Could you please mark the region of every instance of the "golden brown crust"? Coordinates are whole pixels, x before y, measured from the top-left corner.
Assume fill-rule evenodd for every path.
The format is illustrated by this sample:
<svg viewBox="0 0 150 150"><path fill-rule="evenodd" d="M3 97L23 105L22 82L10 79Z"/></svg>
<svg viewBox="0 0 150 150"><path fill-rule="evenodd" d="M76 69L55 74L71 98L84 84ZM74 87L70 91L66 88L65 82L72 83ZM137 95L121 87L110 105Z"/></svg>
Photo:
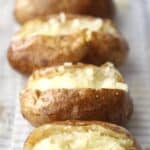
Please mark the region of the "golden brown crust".
<svg viewBox="0 0 150 150"><path fill-rule="evenodd" d="M110 34L102 33L93 33L93 36L91 42L89 44L89 49L90 49L85 57L83 61L85 63L91 63L97 65L105 63L107 61L113 62L114 64L118 66L124 63L128 54L129 47L125 40L121 37L120 36L116 36L116 37Z"/></svg>
<svg viewBox="0 0 150 150"><path fill-rule="evenodd" d="M63 128L63 126L73 126L71 127L78 126L86 126L95 125L99 125L99 126L112 131L115 132L117 133L115 134L120 134L125 136L126 138L127 139L133 141L133 149L137 150L141 150L141 146L140 145L135 139L129 132L129 131L124 128L121 127L114 124L98 121L64 121L66 122L60 121L62 122L54 122L50 124L44 125L37 128L29 135L24 145L24 150L31 150L35 145L39 141L46 137L50 136L51 125L55 125L59 126ZM109 140L108 143L109 145Z"/></svg>
<svg viewBox="0 0 150 150"><path fill-rule="evenodd" d="M23 73L28 74L32 73L34 70L45 67L50 66L62 64L65 62L77 62L81 60L86 54L87 53L87 49L84 30L83 32L75 34L68 36L58 36L54 37L42 36L36 36L24 39L20 39L19 41L12 42L12 43L8 51L8 59L11 65L16 69Z"/></svg>
<svg viewBox="0 0 150 150"><path fill-rule="evenodd" d="M31 0L23 0L25 1L20 0L16 0L15 12L15 16L17 21L22 24L29 20L30 20L36 17L41 17L43 16L62 12L76 14L85 14L102 17L107 18L111 18L114 16L115 12L114 4L113 4L112 0L94 0L96 1L90 0L71 0L73 1L67 0L61 0L61 2L58 0Z"/></svg>
<svg viewBox="0 0 150 150"><path fill-rule="evenodd" d="M42 92L43 91L38 91L26 90L21 93L20 101L21 103L21 110L24 117L35 126L38 126L47 123L55 121L74 120L95 120L106 121L122 125L126 123L129 119L132 113L133 109L132 101L131 100L126 92L122 90L112 89L103 89L99 90L89 89L51 89L53 90L49 90Z"/></svg>
<svg viewBox="0 0 150 150"><path fill-rule="evenodd" d="M94 0L96 1L92 1L90 6L89 9L89 13L87 14L94 16L96 16L104 18L113 18L115 15L115 7L113 1L114 0Z"/></svg>
<svg viewBox="0 0 150 150"><path fill-rule="evenodd" d="M74 62L72 63L81 62L95 64L97 65L102 64L108 61L110 61L117 65L121 65L125 60L127 56L128 52L128 45L117 30L111 21L107 20L102 20L103 22L101 30L95 31L90 31L90 34L86 29L77 32L66 35L55 35L57 36L39 35L21 37L20 34L26 30L30 25L34 26L34 22L37 20L33 20L31 24L30 23L23 26L21 30L14 37L10 45L8 52L8 59L11 65L16 69L24 73L29 74L35 70L44 67L62 64L65 62ZM90 17L86 16L74 15L66 15L66 21L77 19L86 19L90 21L96 20L97 18ZM57 20L61 20L59 15L53 15L45 17L39 19L42 21L47 21L54 18ZM36 22L35 25L36 27Z"/></svg>

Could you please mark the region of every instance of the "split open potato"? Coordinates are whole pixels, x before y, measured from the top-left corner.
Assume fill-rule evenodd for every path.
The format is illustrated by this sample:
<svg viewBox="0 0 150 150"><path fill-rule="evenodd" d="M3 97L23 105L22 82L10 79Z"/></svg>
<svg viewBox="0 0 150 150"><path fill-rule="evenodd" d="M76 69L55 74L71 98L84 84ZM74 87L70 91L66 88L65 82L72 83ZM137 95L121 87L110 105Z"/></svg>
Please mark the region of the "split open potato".
<svg viewBox="0 0 150 150"><path fill-rule="evenodd" d="M58 122L51 124L44 125L36 129L31 133L26 141L24 146L24 150L141 150L140 146L139 145L135 140L133 136L125 129L119 126L112 124L101 122L94 122L96 121L89 122L85 122L74 121L70 122Z"/></svg>
<svg viewBox="0 0 150 150"><path fill-rule="evenodd" d="M69 63L61 66L53 67L35 71L31 76L25 88L21 91L20 97L21 111L23 115L32 125L37 126L41 125L55 121L74 120L97 120L110 122L118 124L123 125L130 119L133 109L132 101L129 95L128 87L124 80L122 76L114 67L112 63L107 63L99 67L92 65L79 64L73 65Z"/></svg>
<svg viewBox="0 0 150 150"><path fill-rule="evenodd" d="M112 62L117 65L121 65L125 60L128 53L128 45L125 40L110 20L103 20L103 19L84 16L69 15L63 14L58 14L60 15L55 15L44 18L32 20L21 27L20 31L16 33L12 39L8 52L8 59L11 65L16 69L23 73L29 74L33 72L34 70L45 67L63 64L65 62L74 62L72 63L81 62L98 65L104 63L108 61Z"/></svg>

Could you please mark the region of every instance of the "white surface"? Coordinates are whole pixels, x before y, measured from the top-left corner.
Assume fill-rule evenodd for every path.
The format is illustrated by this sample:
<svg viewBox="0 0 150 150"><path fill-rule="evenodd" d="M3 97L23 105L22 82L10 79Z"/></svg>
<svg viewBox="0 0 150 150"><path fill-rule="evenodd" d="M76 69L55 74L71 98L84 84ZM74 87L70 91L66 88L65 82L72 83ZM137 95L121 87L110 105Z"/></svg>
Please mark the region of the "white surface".
<svg viewBox="0 0 150 150"><path fill-rule="evenodd" d="M118 20L118 25L121 30L129 41L131 49L129 57L125 65L120 68L125 77L129 85L129 89L134 101L134 108L135 106L134 114L132 118L127 127L139 141L143 145L144 149L150 147L150 84L150 63L149 58L150 52L148 52L148 35L147 33L149 29L146 29L146 20L143 7L142 0L130 0L130 2L125 9L119 9L117 20ZM13 5L13 1L7 0L0 0L0 7L1 8L0 15L0 85L1 83L0 90L1 95L0 98L0 150L21 150L24 142L28 134L31 129L31 127L22 117L19 110L19 99L18 101L19 92L22 88L25 80L23 76L18 73L14 72L9 66L7 62L6 55L7 48L9 44L11 36L16 29L17 28L12 16Z"/></svg>

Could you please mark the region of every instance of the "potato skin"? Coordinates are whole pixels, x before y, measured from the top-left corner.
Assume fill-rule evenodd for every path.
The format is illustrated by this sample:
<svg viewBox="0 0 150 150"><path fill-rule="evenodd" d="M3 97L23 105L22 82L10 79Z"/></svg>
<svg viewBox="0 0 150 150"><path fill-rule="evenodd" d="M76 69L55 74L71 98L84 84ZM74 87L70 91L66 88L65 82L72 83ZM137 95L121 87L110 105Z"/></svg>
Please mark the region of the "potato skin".
<svg viewBox="0 0 150 150"><path fill-rule="evenodd" d="M115 8L112 0L81 0L61 0L61 3L60 0L31 0L23 0L25 1L20 0L16 0L15 11L15 16L17 21L21 24L25 23L25 22L34 18L48 15L62 12L76 14L84 14L102 17L107 18L111 18L114 16L115 12Z"/></svg>
<svg viewBox="0 0 150 150"><path fill-rule="evenodd" d="M87 51L87 46L85 38L85 33L84 31L79 33L70 35L71 36L58 36L54 37L42 36L36 36L23 39L20 39L16 42L12 42L9 48L7 56L10 63L13 68L20 71L22 73L27 74L31 74L34 70L45 67L50 66L62 64L65 62L78 62L86 55Z"/></svg>
<svg viewBox="0 0 150 150"><path fill-rule="evenodd" d="M51 125L60 125L61 128L61 125L63 129L63 126L67 126L68 125L73 127L76 126L81 126L83 127L89 125L98 125L105 128L106 129L111 130L117 133L119 133L126 136L128 138L126 139L131 139L133 141L133 145L135 149L136 150L142 150L141 146L140 145L135 139L129 132L129 131L124 128L121 127L117 125L109 123L98 121L67 121L63 122L65 121L59 121L61 122L56 122L49 124L44 125L37 128L33 130L31 134L29 135L24 144L24 150L32 150L32 149L38 141L43 140L41 139L48 137L46 136L50 136L51 128L50 124ZM109 140L108 143L109 145Z"/></svg>
<svg viewBox="0 0 150 150"><path fill-rule="evenodd" d="M91 0L91 4L89 8L89 12L88 14L93 16L105 18L112 18L114 17L116 12L115 7L113 1L114 0L94 0L96 1Z"/></svg>
<svg viewBox="0 0 150 150"><path fill-rule="evenodd" d="M13 40L12 41L8 50L8 59L11 65L16 69L23 73L28 74L32 73L34 70L50 66L63 64L65 62L72 62L74 63L79 62L83 62L88 64L92 64L99 65L104 63L108 61L112 62L118 66L122 64L126 59L129 49L128 45L126 41L117 30L113 23L109 20L103 20L102 31L90 32L90 37L87 41L88 34L87 36L87 30L83 30L72 34L64 35L51 36L37 35L33 37L26 37ZM68 21L75 19L82 19L84 18L90 21L98 18L86 16L75 15L71 15L67 14L65 19ZM54 15L46 17L41 18L39 19L43 21L48 21L48 19L54 19L60 20L59 15ZM24 31L25 26L17 34ZM111 32L107 30L111 27ZM34 27L34 21L32 21L33 25Z"/></svg>
<svg viewBox="0 0 150 150"><path fill-rule="evenodd" d="M125 61L128 55L129 49L127 42L120 36L115 36L110 34L102 33L103 32L99 33L97 32L92 34L92 39L89 44L88 47L89 49L87 54L84 58L82 62L87 63L91 63L97 65L104 64L102 63L108 62L106 61L112 62L117 66L118 66L122 65Z"/></svg>
<svg viewBox="0 0 150 150"><path fill-rule="evenodd" d="M124 125L129 119L133 111L133 107L132 102L129 96L126 92L122 90L112 89L103 89L99 90L89 89L53 89L45 91L41 91L29 90L27 89L22 92L20 97L21 111L23 115L32 125L37 126L56 121L75 120L97 120L110 122L115 123L120 125Z"/></svg>

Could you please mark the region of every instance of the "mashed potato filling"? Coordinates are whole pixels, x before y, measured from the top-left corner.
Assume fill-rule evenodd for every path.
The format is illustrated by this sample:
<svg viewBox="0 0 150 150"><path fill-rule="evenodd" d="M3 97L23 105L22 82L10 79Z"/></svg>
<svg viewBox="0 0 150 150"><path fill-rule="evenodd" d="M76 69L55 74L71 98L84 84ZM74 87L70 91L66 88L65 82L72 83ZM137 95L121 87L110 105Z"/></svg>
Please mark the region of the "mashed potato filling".
<svg viewBox="0 0 150 150"><path fill-rule="evenodd" d="M57 72L56 72L53 74L50 73L50 74L44 77L44 76L37 79L33 79L31 78L28 84L28 87L32 89L37 90L44 91L50 89L56 89L63 88L67 89L82 88L101 89L105 88L108 89L119 89L123 90L128 91L128 86L124 82L121 75L120 74L114 67L111 63L107 63L106 65L105 63L105 67L87 66L80 68L74 68L71 66L61 66L57 68Z"/></svg>
<svg viewBox="0 0 150 150"><path fill-rule="evenodd" d="M84 30L89 30L88 35L90 31L92 32L101 31L101 30L103 27L104 22L103 20L99 18L91 19L89 21L89 18L75 18L67 20L66 15L62 13L62 14L58 15L60 16L56 18L51 18L47 21L43 21L39 19L37 19L33 21L31 21L24 25L21 31L17 34L15 38L35 36L38 35L54 36L61 35L66 35L75 33ZM113 34L114 33L116 32L114 28L109 25L109 27L106 26L105 28L107 28L108 32Z"/></svg>
<svg viewBox="0 0 150 150"><path fill-rule="evenodd" d="M133 141L126 136L122 134L117 133L109 129L107 129L97 125L92 125L90 126L63 126L63 128L55 127L53 128L52 126L51 130L52 130L48 137L44 138L36 144L35 145L33 148L33 150L127 150L131 149L134 150L133 145Z"/></svg>

